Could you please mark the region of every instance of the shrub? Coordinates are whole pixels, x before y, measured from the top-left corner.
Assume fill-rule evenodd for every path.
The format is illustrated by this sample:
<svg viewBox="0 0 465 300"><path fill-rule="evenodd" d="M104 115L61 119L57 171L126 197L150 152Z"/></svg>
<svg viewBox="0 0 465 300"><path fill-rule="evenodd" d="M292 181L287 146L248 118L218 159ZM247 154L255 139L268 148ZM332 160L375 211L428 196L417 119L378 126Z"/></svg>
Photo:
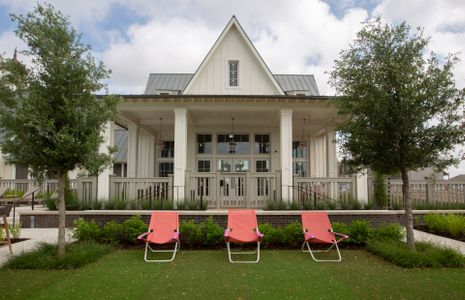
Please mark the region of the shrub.
<svg viewBox="0 0 465 300"><path fill-rule="evenodd" d="M21 234L21 230L22 230L21 224L17 223L13 226L11 223L9 226L9 230L11 234L14 239L19 239Z"/></svg>
<svg viewBox="0 0 465 300"><path fill-rule="evenodd" d="M441 215L432 213L425 216L425 222L428 229L434 232L441 233L449 234L455 236L462 234L465 234L465 216L455 214Z"/></svg>
<svg viewBox="0 0 465 300"><path fill-rule="evenodd" d="M384 259L402 267L409 268L425 268L432 267L436 268L441 267L460 268L465 266L465 257L453 249L442 248L428 243L416 243L416 251L410 251L405 243L397 241L387 241L373 240L368 243L368 250Z"/></svg>
<svg viewBox="0 0 465 300"><path fill-rule="evenodd" d="M79 219L74 221L73 237L79 241L97 241L101 240L102 236L102 231L98 224L97 224L95 220L88 222L81 218Z"/></svg>
<svg viewBox="0 0 465 300"><path fill-rule="evenodd" d="M198 247L203 244L202 243L203 236L202 231L202 226L197 224L192 220L185 222L181 222L180 227L179 225L180 236L182 240L183 243L189 244L194 247Z"/></svg>
<svg viewBox="0 0 465 300"><path fill-rule="evenodd" d="M0 227L0 241L3 241L5 239L5 235L3 227Z"/></svg>
<svg viewBox="0 0 465 300"><path fill-rule="evenodd" d="M382 173L375 172L374 175L374 197L377 209L386 209L388 204L388 200L385 181L385 177Z"/></svg>
<svg viewBox="0 0 465 300"><path fill-rule="evenodd" d="M124 199L120 198L116 198L112 199L107 200L109 201L104 202L104 206L103 204L105 210L121 210L125 209L125 203Z"/></svg>
<svg viewBox="0 0 465 300"><path fill-rule="evenodd" d="M137 237L148 230L147 226L140 216L132 216L132 217L124 221L121 225L121 241L125 243L136 243L137 241Z"/></svg>
<svg viewBox="0 0 465 300"><path fill-rule="evenodd" d="M281 239L284 244L287 247L296 248L300 246L303 242L303 233L302 226L299 222L295 222L285 226L282 230L282 235Z"/></svg>
<svg viewBox="0 0 465 300"><path fill-rule="evenodd" d="M369 225L369 222L360 220L357 220L352 222L350 226L350 230L348 242L357 245L365 245L368 240L370 239L371 233L371 229Z"/></svg>
<svg viewBox="0 0 465 300"><path fill-rule="evenodd" d="M44 199L44 203L47 208L51 211L55 211L59 208L57 208L57 203L56 199L52 199L51 196L52 195L47 195Z"/></svg>
<svg viewBox="0 0 465 300"><path fill-rule="evenodd" d="M262 246L266 248L270 246L270 245L274 245L277 246L282 244L282 229L278 227L276 228L271 225L272 224L266 223L264 224L259 225L259 230L264 236L262 240Z"/></svg>
<svg viewBox="0 0 465 300"><path fill-rule="evenodd" d="M86 242L84 243L75 243L67 245L65 254L63 258L57 257L58 250L56 245L46 244L42 244L35 250L12 257L3 268L6 269L71 269L80 267L91 262L93 262L111 251L111 247L108 245L103 245L95 243Z"/></svg>
<svg viewBox="0 0 465 300"><path fill-rule="evenodd" d="M203 228L204 228L205 239L204 240L204 245L210 247L219 247L223 245L224 244L224 240L223 235L225 230L215 223L214 222L211 216L210 216L204 224Z"/></svg>
<svg viewBox="0 0 465 300"><path fill-rule="evenodd" d="M284 202L280 200L270 200L266 202L266 210L286 210L287 208L287 204Z"/></svg>
<svg viewBox="0 0 465 300"><path fill-rule="evenodd" d="M102 233L102 240L107 243L114 244L112 245L117 244L121 242L124 238L123 230L123 226L114 221L109 221L103 226Z"/></svg>
<svg viewBox="0 0 465 300"><path fill-rule="evenodd" d="M403 231L402 227L398 224L389 224L372 230L372 234L371 238L373 239L382 240L389 240L398 241L402 239L403 235Z"/></svg>

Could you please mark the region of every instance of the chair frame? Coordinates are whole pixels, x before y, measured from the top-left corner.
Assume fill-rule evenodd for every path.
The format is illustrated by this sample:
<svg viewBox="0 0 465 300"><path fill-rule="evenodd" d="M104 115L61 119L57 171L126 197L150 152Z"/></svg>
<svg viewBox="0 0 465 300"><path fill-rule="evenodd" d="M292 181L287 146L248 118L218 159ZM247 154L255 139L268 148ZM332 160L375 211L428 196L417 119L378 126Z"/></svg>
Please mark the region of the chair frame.
<svg viewBox="0 0 465 300"><path fill-rule="evenodd" d="M338 245L339 242L343 240L348 238L348 236L340 233L335 232L331 229L327 230L330 232L336 237L336 235L341 237L338 239L334 239L336 240L332 243L331 243L330 247L324 250L315 250L311 249L309 241L310 239L305 240L301 248L301 251L306 253L306 252L310 253L310 254L314 261L319 262L340 262L342 259ZM315 253L326 253L330 251L335 246L338 257L337 259L317 259L314 254ZM309 231L307 229L303 229L304 234ZM305 246L307 246L307 250L304 250Z"/></svg>
<svg viewBox="0 0 465 300"><path fill-rule="evenodd" d="M170 262L174 261L176 254L180 249L180 244L179 239L175 244L174 249L172 250L158 250L154 249L149 245L152 243L146 242L146 245L144 253L144 261L147 262ZM170 259L163 260L161 259L148 259L148 250L153 253L173 253ZM147 234L150 232L146 233Z"/></svg>
<svg viewBox="0 0 465 300"><path fill-rule="evenodd" d="M255 251L237 251L231 250L231 242L226 242L226 243L228 254L228 258L230 263L258 263L260 260L260 246L261 242L257 240L257 247ZM256 259L254 260L233 260L233 255L254 255L252 254L256 254ZM257 238L261 238L263 236L258 230L258 228L256 228L252 229L256 232L257 236ZM225 232L225 236L227 236L231 230L230 228L227 228Z"/></svg>
<svg viewBox="0 0 465 300"><path fill-rule="evenodd" d="M149 229L149 231L140 235L137 239L139 240L143 240L145 242L144 261L149 263L156 262L154 263L172 262L175 258L176 254L180 249L179 231L179 227L174 230L173 234L173 240L176 240L174 247L174 249L164 250L158 250L151 247L150 244L155 244L157 243L152 243L146 240L145 237L149 234L153 232L153 229ZM148 254L149 250L153 253L172 253L172 255L170 259L150 259L148 258Z"/></svg>

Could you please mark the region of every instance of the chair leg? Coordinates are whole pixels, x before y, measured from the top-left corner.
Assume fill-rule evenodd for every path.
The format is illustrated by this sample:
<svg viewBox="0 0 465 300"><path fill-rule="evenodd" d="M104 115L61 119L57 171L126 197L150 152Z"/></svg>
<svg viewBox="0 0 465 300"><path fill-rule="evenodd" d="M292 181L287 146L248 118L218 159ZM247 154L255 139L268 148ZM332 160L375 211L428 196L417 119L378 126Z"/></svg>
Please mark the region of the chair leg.
<svg viewBox="0 0 465 300"><path fill-rule="evenodd" d="M324 250L312 250L307 240L303 245L302 248L303 252L307 252L308 251L313 259L314 260L318 262L340 262L342 259L339 248L338 247L338 243L336 242L333 243L328 249ZM330 251L333 247L336 247L336 250L338 257L337 259L327 259L329 260L321 259L317 259L314 255L314 253L323 252L325 253ZM304 251L303 249L305 245L308 246L306 247L309 249Z"/></svg>
<svg viewBox="0 0 465 300"><path fill-rule="evenodd" d="M3 219L3 226L6 234L8 246L9 247L9 251L11 255L13 254L11 240L10 236L9 227L7 222L7 218L4 214Z"/></svg>
<svg viewBox="0 0 465 300"><path fill-rule="evenodd" d="M144 261L149 262L172 262L175 258L177 251L179 251L180 247L180 241L176 242L173 250L158 250L152 249L148 242L146 245L144 253ZM168 253L173 253L171 258L170 259L162 260L152 259L148 259L148 250L153 253L165 253L170 252Z"/></svg>
<svg viewBox="0 0 465 300"><path fill-rule="evenodd" d="M230 242L226 242L228 254L229 262L232 263L258 263L260 260L260 242L257 242L257 249L254 251L246 251L242 252L236 251L237 252L231 251L231 249ZM256 254L256 260L250 261L242 261L234 260L232 259L232 255L249 255L252 254Z"/></svg>

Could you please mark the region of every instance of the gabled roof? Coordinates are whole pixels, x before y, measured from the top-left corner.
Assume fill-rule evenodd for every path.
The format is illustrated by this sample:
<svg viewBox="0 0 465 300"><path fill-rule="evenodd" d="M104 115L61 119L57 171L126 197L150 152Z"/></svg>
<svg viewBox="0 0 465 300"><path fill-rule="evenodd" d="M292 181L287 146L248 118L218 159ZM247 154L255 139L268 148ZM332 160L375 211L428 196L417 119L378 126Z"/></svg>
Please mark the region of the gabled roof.
<svg viewBox="0 0 465 300"><path fill-rule="evenodd" d="M174 73L151 73L149 76L146 88L144 94L156 94L156 91L164 90L165 91L175 91L180 93L186 87L188 83L194 75L193 73L182 73L178 74ZM274 77L277 81L283 91L286 93L290 91L309 91L311 96L319 96L319 91L314 76L310 74L275 74Z"/></svg>
<svg viewBox="0 0 465 300"><path fill-rule="evenodd" d="M182 92L182 94L188 92L191 87L194 83L199 75L207 64L215 51L233 27L237 29L243 39L257 60L259 64L263 69L280 95L284 95L283 91L262 58L241 26L234 15L233 15L231 19L215 43L199 66L194 75L185 88Z"/></svg>

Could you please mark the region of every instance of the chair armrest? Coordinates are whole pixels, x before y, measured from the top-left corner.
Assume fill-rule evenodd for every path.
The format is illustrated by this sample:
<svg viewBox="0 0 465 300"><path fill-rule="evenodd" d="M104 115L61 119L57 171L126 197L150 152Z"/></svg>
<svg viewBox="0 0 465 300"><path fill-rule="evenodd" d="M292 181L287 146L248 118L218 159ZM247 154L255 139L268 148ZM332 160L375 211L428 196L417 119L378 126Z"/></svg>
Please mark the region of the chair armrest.
<svg viewBox="0 0 465 300"><path fill-rule="evenodd" d="M150 230L149 232L144 233L138 236L137 239L140 240L145 240L145 238L150 232L151 234Z"/></svg>
<svg viewBox="0 0 465 300"><path fill-rule="evenodd" d="M333 232L332 231L333 234L339 236L343 238L341 239L345 239L349 238L349 236L341 233Z"/></svg>
<svg viewBox="0 0 465 300"><path fill-rule="evenodd" d="M180 232L176 231L172 233L174 234L173 235L172 239L177 241L178 239L179 241L179 233Z"/></svg>
<svg viewBox="0 0 465 300"><path fill-rule="evenodd" d="M264 234L260 232L258 228L255 230L255 231L258 238L261 239L264 237Z"/></svg>
<svg viewBox="0 0 465 300"><path fill-rule="evenodd" d="M230 228L226 228L224 234L224 236L225 238L230 236L231 230Z"/></svg>

